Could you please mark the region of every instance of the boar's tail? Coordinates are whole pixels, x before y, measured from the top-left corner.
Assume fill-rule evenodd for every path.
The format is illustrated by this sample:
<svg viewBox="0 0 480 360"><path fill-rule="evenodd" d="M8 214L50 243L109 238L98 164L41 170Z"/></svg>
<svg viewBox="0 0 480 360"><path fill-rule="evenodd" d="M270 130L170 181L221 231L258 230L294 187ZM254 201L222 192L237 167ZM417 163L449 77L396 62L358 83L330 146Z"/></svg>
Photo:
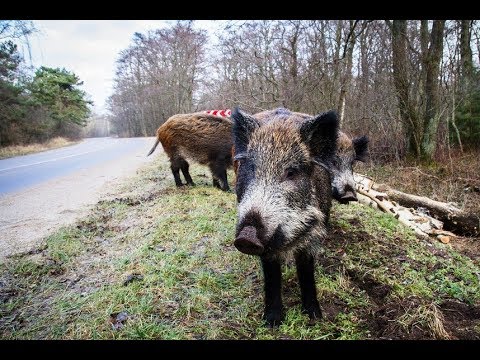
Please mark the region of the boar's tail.
<svg viewBox="0 0 480 360"><path fill-rule="evenodd" d="M147 155L148 156L152 154L158 145L160 141L157 137L157 139L155 143Z"/></svg>

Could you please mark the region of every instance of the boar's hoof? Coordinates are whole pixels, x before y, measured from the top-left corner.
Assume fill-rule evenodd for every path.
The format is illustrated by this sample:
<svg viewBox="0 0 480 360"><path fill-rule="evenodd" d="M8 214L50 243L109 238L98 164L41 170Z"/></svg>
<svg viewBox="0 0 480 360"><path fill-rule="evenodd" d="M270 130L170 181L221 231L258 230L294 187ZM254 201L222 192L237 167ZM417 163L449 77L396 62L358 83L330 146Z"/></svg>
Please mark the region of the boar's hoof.
<svg viewBox="0 0 480 360"><path fill-rule="evenodd" d="M346 204L351 201L358 201L358 200L354 192L350 191L347 191L340 199L340 203L345 204Z"/></svg>
<svg viewBox="0 0 480 360"><path fill-rule="evenodd" d="M270 311L266 311L263 317L263 318L266 322L268 327L273 328L273 327L277 327L280 325L284 318L283 312L282 311L274 310L276 311L272 310Z"/></svg>
<svg viewBox="0 0 480 360"><path fill-rule="evenodd" d="M322 313L318 303L318 301L315 303L313 303L309 305L303 305L302 307L303 313L308 315L311 320L321 319L322 317Z"/></svg>
<svg viewBox="0 0 480 360"><path fill-rule="evenodd" d="M252 226L245 226L241 231L237 237L234 242L235 247L241 252L246 254L253 255L259 255L263 253L265 247L261 243L259 239L257 238L257 234L256 229Z"/></svg>

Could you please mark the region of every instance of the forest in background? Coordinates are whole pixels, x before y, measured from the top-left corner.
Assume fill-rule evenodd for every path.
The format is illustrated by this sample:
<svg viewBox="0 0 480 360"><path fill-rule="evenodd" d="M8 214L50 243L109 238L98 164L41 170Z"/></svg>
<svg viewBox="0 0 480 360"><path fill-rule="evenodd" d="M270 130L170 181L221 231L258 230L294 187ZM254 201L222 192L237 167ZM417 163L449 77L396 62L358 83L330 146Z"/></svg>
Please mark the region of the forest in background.
<svg viewBox="0 0 480 360"><path fill-rule="evenodd" d="M58 136L74 139L84 136L153 136L157 128L172 115L212 109L240 107L252 113L281 106L296 111L314 114L331 109L337 110L343 130L352 136L367 134L370 138L370 157L379 163L410 158L431 161L445 158L452 150L462 152L466 149L475 149L480 139L480 26L477 20L243 20L226 21L224 26L211 33L197 27L195 21L179 21L163 28L133 35L130 46L118 53L113 91L107 102L108 117L92 113L88 96L81 88L82 82L75 74L65 69L41 67L31 70L22 58L13 40L27 37L36 30L32 22L1 20L0 25L0 147L46 141Z"/></svg>
<svg viewBox="0 0 480 360"><path fill-rule="evenodd" d="M80 87L83 83L74 73L63 68L51 68L43 66L33 69L26 64L19 51L16 40L28 42L28 36L37 30L31 21L11 20L0 20L0 148L15 145L24 145L34 143L42 143L57 137L63 137L71 139L78 139L84 136L84 128L88 123L92 101L88 100L88 96Z"/></svg>
<svg viewBox="0 0 480 360"><path fill-rule="evenodd" d="M180 21L170 27L134 35L131 45L120 53L117 63L114 91L107 103L111 112L110 121L118 136L152 136L160 125L173 114L239 106L252 113L281 106L297 111L313 114L332 109L338 110L343 130L352 135L368 134L371 140L370 153L379 162L404 159L408 156L428 161L444 156L453 147L461 149L475 147L480 139L480 83L478 70L480 59L480 29L478 21L468 20L392 20L267 20L241 21L231 21L210 40L206 31L197 29L193 21Z"/></svg>

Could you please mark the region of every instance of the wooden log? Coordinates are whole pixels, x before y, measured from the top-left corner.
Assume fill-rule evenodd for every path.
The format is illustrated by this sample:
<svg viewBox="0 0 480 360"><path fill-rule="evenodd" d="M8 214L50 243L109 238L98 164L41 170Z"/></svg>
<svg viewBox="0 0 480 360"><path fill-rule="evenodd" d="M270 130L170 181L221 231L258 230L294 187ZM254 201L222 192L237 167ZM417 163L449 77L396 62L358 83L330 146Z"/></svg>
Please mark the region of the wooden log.
<svg viewBox="0 0 480 360"><path fill-rule="evenodd" d="M403 206L417 209L422 208L427 209L431 216L429 218L433 228L447 230L459 235L476 236L480 235L480 216L466 212L450 204L433 200L423 196L419 196L406 193L396 190L385 184L377 184L369 177L355 173L354 177L357 183L357 190L369 195L378 196L379 200L388 199L394 207L398 204ZM419 214L424 216L425 214Z"/></svg>
<svg viewBox="0 0 480 360"><path fill-rule="evenodd" d="M360 194L362 193L357 193L357 196L359 203L369 206L375 209L378 209L378 206L375 201L374 201L367 196Z"/></svg>
<svg viewBox="0 0 480 360"><path fill-rule="evenodd" d="M480 234L480 217L474 214L468 213L449 204L433 200L426 197L409 194L390 188L385 191L389 198L394 200L405 206L418 207L427 208L432 216L443 222L445 229L460 235L471 235L476 236Z"/></svg>
<svg viewBox="0 0 480 360"><path fill-rule="evenodd" d="M424 229L411 219L415 219L415 215L406 209L395 206L389 201L385 199L379 199L376 195L377 192L373 190L368 191L361 188L357 188L357 196L361 203L365 203L370 206L375 205L374 207L378 209L395 217L399 221L405 225L411 228L419 235L423 237L428 237L428 230L430 230L430 226Z"/></svg>

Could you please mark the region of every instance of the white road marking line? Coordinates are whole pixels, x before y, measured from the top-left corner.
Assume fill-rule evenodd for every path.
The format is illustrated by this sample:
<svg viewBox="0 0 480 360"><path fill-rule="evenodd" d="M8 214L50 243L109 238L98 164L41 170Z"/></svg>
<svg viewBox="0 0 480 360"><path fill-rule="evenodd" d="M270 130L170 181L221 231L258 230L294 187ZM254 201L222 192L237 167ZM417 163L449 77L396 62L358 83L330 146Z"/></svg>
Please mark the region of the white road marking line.
<svg viewBox="0 0 480 360"><path fill-rule="evenodd" d="M41 161L33 163L21 165L16 166L2 169L0 169L0 172L14 169L36 165L44 163L51 162L64 159L67 158L84 155L90 153L95 152L101 150L103 150L105 147L98 149L76 154L70 155L65 156L48 160Z"/></svg>

